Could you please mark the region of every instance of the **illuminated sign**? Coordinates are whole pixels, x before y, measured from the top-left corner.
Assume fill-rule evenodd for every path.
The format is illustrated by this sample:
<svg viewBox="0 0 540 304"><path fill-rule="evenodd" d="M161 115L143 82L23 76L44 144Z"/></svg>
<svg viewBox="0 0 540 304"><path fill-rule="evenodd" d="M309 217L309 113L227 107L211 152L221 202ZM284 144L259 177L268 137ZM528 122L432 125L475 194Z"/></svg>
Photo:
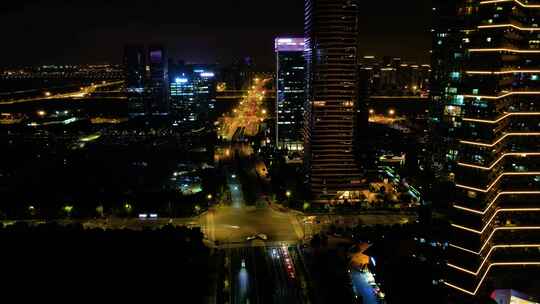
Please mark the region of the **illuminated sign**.
<svg viewBox="0 0 540 304"><path fill-rule="evenodd" d="M200 75L201 77L210 78L215 76L216 75L212 72L204 72L200 73Z"/></svg>
<svg viewBox="0 0 540 304"><path fill-rule="evenodd" d="M176 78L175 81L177 83L187 83L188 81L188 79L186 78Z"/></svg>
<svg viewBox="0 0 540 304"><path fill-rule="evenodd" d="M305 43L304 38L276 38L275 41L275 51L277 52L298 51L303 51L304 49Z"/></svg>

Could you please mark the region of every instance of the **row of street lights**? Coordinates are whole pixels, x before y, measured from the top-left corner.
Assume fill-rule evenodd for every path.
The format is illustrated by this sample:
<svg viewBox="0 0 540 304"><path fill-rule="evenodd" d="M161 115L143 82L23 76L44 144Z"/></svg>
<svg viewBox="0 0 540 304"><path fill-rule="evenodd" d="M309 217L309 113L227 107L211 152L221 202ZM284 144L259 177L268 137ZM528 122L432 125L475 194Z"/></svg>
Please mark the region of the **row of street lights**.
<svg viewBox="0 0 540 304"><path fill-rule="evenodd" d="M388 115L393 116L397 113L396 112L395 109L390 109L387 111ZM369 114L375 114L375 110L373 109L369 109Z"/></svg>

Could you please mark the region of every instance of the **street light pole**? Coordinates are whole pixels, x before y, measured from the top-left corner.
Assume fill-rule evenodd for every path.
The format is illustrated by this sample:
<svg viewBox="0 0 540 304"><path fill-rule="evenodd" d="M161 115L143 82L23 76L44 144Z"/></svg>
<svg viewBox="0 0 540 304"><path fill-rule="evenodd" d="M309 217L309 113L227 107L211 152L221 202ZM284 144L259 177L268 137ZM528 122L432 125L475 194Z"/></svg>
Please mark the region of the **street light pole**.
<svg viewBox="0 0 540 304"><path fill-rule="evenodd" d="M290 190L287 190L285 194L286 194L287 199L288 207L290 207L290 198L292 194Z"/></svg>

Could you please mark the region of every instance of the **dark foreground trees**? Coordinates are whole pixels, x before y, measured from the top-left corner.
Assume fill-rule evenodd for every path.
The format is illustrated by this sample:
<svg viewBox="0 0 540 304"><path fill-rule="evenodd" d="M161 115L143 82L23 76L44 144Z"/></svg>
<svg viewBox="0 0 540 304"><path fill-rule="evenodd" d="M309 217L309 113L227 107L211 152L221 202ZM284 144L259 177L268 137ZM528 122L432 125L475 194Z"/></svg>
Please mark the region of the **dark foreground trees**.
<svg viewBox="0 0 540 304"><path fill-rule="evenodd" d="M167 298L179 303L201 303L211 292L210 284L211 262L210 250L202 243L202 234L199 229L167 226L157 230L132 231L128 230L86 230L77 225L65 227L49 224L29 227L24 224L16 224L8 227L0 228L2 275L0 279L0 289L4 299L13 297L18 302L27 302L31 299L38 299L43 303L50 299L56 303L68 301L75 303L90 301L97 303L107 303L115 299L124 304L130 299L141 300L146 299L155 304Z"/></svg>

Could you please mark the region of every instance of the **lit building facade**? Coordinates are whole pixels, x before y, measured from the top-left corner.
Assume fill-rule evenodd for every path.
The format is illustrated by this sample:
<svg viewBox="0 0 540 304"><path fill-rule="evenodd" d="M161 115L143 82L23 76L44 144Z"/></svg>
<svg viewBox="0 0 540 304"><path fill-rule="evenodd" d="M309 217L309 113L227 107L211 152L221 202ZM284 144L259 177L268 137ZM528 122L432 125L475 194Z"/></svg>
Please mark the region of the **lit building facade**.
<svg viewBox="0 0 540 304"><path fill-rule="evenodd" d="M182 64L172 68L169 86L170 95L169 97L172 109L180 120L189 121L205 120L212 115L215 106L216 86L216 75L214 71L214 67L198 65L187 65Z"/></svg>
<svg viewBox="0 0 540 304"><path fill-rule="evenodd" d="M166 54L165 48L161 46L151 46L148 48L149 70L149 77L146 89L148 113L155 114L165 114L169 112L168 89L168 60Z"/></svg>
<svg viewBox="0 0 540 304"><path fill-rule="evenodd" d="M173 76L175 77L171 77L170 86L169 90L170 94L171 107L173 111L181 117L181 119L190 120L195 120L195 116L192 112L192 108L195 103L194 90L193 82L186 73L180 73Z"/></svg>
<svg viewBox="0 0 540 304"><path fill-rule="evenodd" d="M303 150L303 128L305 95L305 86L306 76L305 71L304 44L304 38L275 38L276 64L276 86L277 90L276 99L276 141L279 148L289 150Z"/></svg>
<svg viewBox="0 0 540 304"><path fill-rule="evenodd" d="M362 185L362 176L356 157L358 122L358 46L359 40L358 15L359 1L351 0L305 0L305 53L307 65L307 97L305 106L306 118L304 128L304 163L309 186L315 201L332 203L347 200L355 200L357 191Z"/></svg>
<svg viewBox="0 0 540 304"><path fill-rule="evenodd" d="M457 141L459 135L463 113L462 108L464 104L463 96L457 92L462 79L465 50L464 44L467 40L464 33L466 29L471 28L465 23L470 21L466 16L471 13L472 4L467 5L466 2L472 2L463 0L457 1L436 0L432 2L433 7L432 52L430 94L432 105L430 111L430 125L432 144L429 150L431 154L432 166L437 176L453 179L453 173L458 156Z"/></svg>
<svg viewBox="0 0 540 304"><path fill-rule="evenodd" d="M167 114L169 109L168 97L168 66L166 53L164 47L160 46L151 46L147 48L143 45L127 45L124 50L124 67L126 86L128 101L128 111L130 115L140 115Z"/></svg>
<svg viewBox="0 0 540 304"><path fill-rule="evenodd" d="M446 284L453 293L475 297L487 294L496 288L515 288L526 291L540 274L540 58L540 29L537 23L540 18L540 2L511 0L485 1L474 0L467 3L463 10L468 28L464 29L461 39L465 51L461 70L449 72L459 74L456 97L460 102L461 119L454 137L457 153L455 168L456 195L451 228ZM539 286L531 288L538 293Z"/></svg>
<svg viewBox="0 0 540 304"><path fill-rule="evenodd" d="M212 65L195 65L193 70L195 74L194 81L194 87L195 97L197 102L199 106L199 119L206 119L214 114L216 98L217 76L216 67Z"/></svg>

